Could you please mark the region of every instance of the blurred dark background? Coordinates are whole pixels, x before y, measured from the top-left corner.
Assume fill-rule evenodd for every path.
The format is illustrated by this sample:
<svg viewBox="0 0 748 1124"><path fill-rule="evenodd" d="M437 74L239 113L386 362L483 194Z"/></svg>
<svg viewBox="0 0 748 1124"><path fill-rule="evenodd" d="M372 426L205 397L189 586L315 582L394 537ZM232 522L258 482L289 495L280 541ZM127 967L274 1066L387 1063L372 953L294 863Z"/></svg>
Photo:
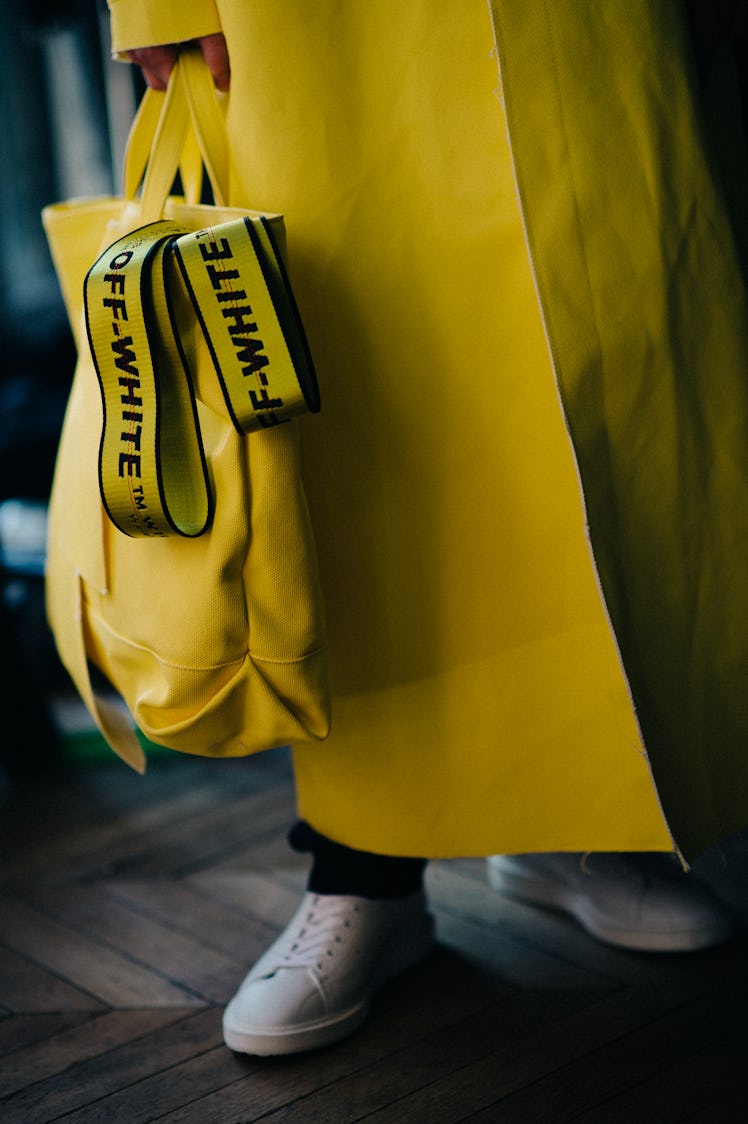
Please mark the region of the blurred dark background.
<svg viewBox="0 0 748 1124"><path fill-rule="evenodd" d="M120 175L117 161L136 102L132 68L110 61L106 7L91 0L6 0L0 8L0 103L2 110L4 155L0 177L0 333L0 455L1 459L0 499L18 496L43 499L48 495L59 427L76 357L40 221L40 211L46 204L71 197L112 193Z"/></svg>
<svg viewBox="0 0 748 1124"><path fill-rule="evenodd" d="M2 761L11 772L39 768L56 753L57 731L46 702L50 689L66 690L66 676L58 662L44 621L43 572L46 512L61 424L77 358L39 216L44 205L69 198L118 192L126 135L142 88L136 69L111 60L107 9L104 0L4 0L0 8L0 119L3 125L0 189L0 572L4 648L3 701L7 720L24 735L4 735Z"/></svg>

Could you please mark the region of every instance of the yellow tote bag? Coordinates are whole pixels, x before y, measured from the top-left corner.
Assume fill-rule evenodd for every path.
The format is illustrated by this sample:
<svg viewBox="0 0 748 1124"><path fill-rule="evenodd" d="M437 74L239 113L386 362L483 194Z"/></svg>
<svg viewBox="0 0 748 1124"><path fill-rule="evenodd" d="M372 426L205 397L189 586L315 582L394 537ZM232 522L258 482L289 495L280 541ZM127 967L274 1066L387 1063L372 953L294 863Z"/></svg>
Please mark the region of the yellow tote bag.
<svg viewBox="0 0 748 1124"><path fill-rule="evenodd" d="M221 109L199 53L183 52L164 96L147 91L128 140L123 197L69 202L46 208L43 218L70 320L79 345L79 358L60 443L50 505L47 586L47 612L60 656L98 725L115 752L141 770L145 759L135 726L151 741L188 753L234 757L292 742L322 740L329 730L326 641L313 538L300 474L297 421L239 433L217 374L210 343L186 293L189 273L167 319L193 384L161 394L162 416L149 439L154 442L182 407L190 414L194 389L194 420L204 456L204 481L212 508L205 533L200 525L182 535L123 533L107 515L100 496L99 468L105 410L83 318L84 278L103 250L150 223L187 243L224 222L243 230L248 213L223 206L229 179L229 158ZM192 475L168 439L163 442L175 490L195 491ZM124 698L134 723L94 688L89 671L93 663ZM275 265L282 273L283 227L281 216L248 216L281 252ZM196 203L203 164L210 175L216 206ZM251 302L277 298L277 278L268 278L268 287L249 294ZM168 195L179 164L188 199ZM291 339L304 341L298 325L292 324ZM120 421L109 408L109 432ZM215 254L223 244L216 234L210 243ZM112 301L121 294L112 280ZM142 193L135 194L145 168Z"/></svg>

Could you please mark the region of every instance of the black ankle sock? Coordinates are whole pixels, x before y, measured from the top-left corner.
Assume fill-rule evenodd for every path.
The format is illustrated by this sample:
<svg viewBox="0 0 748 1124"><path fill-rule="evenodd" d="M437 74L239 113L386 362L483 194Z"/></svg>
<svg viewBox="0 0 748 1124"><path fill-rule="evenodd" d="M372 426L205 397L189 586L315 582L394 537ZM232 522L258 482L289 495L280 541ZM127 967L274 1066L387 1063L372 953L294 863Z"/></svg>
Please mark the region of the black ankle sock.
<svg viewBox="0 0 748 1124"><path fill-rule="evenodd" d="M382 855L356 850L334 842L316 831L305 822L300 820L291 830L288 837L291 847L298 852L311 853L314 859L307 887L312 893L352 895L373 899L404 897L422 890L425 859Z"/></svg>

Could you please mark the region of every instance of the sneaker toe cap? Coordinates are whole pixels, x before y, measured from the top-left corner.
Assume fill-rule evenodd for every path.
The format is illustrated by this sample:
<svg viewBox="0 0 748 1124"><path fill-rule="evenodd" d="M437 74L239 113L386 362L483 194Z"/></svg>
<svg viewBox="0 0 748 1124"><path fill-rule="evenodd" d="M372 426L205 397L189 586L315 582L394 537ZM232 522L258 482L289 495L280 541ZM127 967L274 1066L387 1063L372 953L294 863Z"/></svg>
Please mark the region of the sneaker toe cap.
<svg viewBox="0 0 748 1124"><path fill-rule="evenodd" d="M311 972L301 968L281 968L270 974L249 980L226 1008L226 1016L234 1025L249 1030L260 1028L265 1031L278 1030L323 1018L328 1013L324 997Z"/></svg>

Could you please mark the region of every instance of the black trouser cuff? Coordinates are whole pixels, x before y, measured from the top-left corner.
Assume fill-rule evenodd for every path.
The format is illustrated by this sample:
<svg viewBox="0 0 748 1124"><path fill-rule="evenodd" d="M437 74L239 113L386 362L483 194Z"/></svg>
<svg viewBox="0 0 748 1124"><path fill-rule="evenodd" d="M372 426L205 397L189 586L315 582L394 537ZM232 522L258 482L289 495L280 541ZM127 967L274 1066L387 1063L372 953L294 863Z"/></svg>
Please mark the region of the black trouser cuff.
<svg viewBox="0 0 748 1124"><path fill-rule="evenodd" d="M311 853L313 860L307 886L312 893L350 895L374 899L405 897L421 890L426 859L379 855L350 848L332 841L319 833L304 821L299 821L291 830L288 837L291 847L298 852Z"/></svg>

